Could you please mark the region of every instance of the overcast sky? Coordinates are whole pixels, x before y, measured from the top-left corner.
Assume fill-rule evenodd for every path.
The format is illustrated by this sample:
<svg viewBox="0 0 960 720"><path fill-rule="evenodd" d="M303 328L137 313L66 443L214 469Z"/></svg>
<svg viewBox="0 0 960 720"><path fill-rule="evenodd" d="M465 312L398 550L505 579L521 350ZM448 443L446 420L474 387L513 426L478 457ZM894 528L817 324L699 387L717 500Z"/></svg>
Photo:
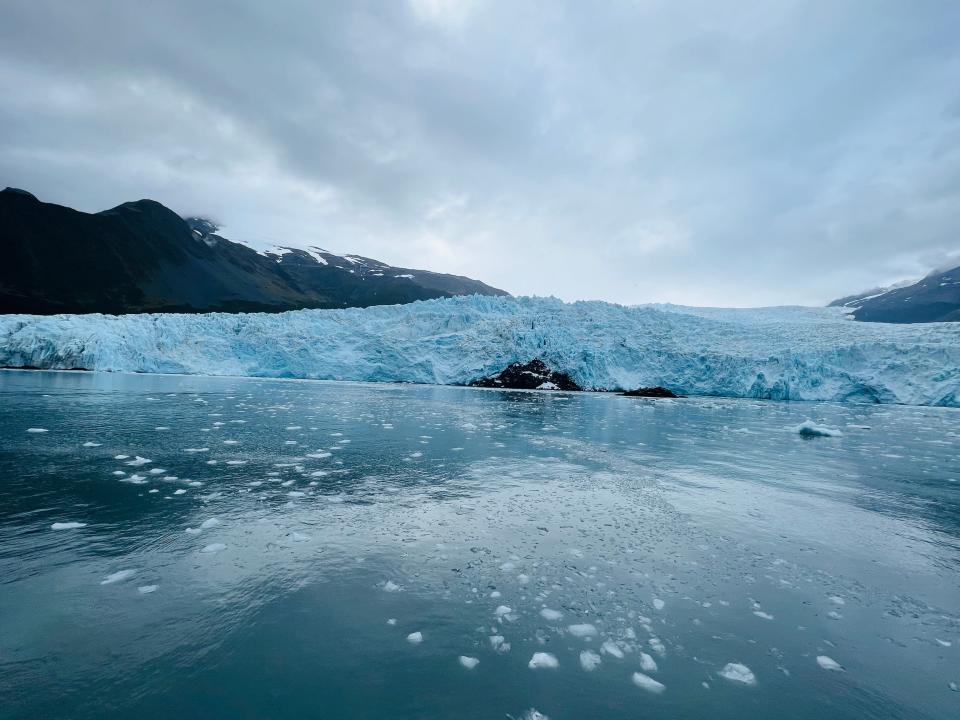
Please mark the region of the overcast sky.
<svg viewBox="0 0 960 720"><path fill-rule="evenodd" d="M93 212L144 196L158 200L182 214L204 214L220 222L231 239L348 251L400 265L470 275L512 292L631 303L660 301L705 305L820 304L852 291L922 274L952 255L960 260L960 2L944 0L780 2L580 1L386 0L382 2L3 0L0 4L0 183L28 189L42 199Z"/></svg>

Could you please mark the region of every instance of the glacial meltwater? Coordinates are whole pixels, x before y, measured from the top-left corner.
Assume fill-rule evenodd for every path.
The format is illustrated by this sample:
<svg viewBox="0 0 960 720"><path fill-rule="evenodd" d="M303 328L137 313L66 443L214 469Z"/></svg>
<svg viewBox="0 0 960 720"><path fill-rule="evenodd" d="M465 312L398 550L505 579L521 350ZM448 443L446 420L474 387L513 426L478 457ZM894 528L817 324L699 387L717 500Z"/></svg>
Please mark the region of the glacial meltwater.
<svg viewBox="0 0 960 720"><path fill-rule="evenodd" d="M960 712L960 411L923 407L788 403L719 399L647 400L610 395L196 377L0 371L0 717L7 718L496 718L805 718L958 718Z"/></svg>

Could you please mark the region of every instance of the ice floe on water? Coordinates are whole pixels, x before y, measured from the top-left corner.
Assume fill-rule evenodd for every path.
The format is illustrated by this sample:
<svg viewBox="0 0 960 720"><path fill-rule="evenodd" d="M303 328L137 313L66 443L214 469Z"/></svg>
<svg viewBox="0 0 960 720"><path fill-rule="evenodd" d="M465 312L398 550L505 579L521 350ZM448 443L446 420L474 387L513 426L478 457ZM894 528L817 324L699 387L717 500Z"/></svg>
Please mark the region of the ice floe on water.
<svg viewBox="0 0 960 720"><path fill-rule="evenodd" d="M588 639L597 636L597 631L594 625L589 623L581 623L577 624L569 625L567 629L568 632L575 637L584 639Z"/></svg>
<svg viewBox="0 0 960 720"><path fill-rule="evenodd" d="M474 669L480 662L478 658L460 655L458 659L460 665L469 670Z"/></svg>
<svg viewBox="0 0 960 720"><path fill-rule="evenodd" d="M658 666L655 660L648 654L641 651L639 655L640 657L640 665L642 670L646 673L658 672Z"/></svg>
<svg viewBox="0 0 960 720"><path fill-rule="evenodd" d="M384 582L382 587L384 591L389 592L397 592L403 589L401 586L391 580L386 580L388 581Z"/></svg>
<svg viewBox="0 0 960 720"><path fill-rule="evenodd" d="M63 530L76 529L80 528L87 527L87 523L71 521L67 522L56 522L51 525L51 530Z"/></svg>
<svg viewBox="0 0 960 720"><path fill-rule="evenodd" d="M102 585L108 585L124 581L132 577L137 573L136 569L123 569L108 575L99 583Z"/></svg>
<svg viewBox="0 0 960 720"><path fill-rule="evenodd" d="M421 631L416 631L408 634L406 638L407 642L414 644L420 644L423 640L423 636Z"/></svg>
<svg viewBox="0 0 960 720"><path fill-rule="evenodd" d="M807 419L795 428L796 432L805 437L839 437L843 435L841 430L816 423L811 420Z"/></svg>
<svg viewBox="0 0 960 720"><path fill-rule="evenodd" d="M640 672L634 672L632 676L632 682L638 687L648 692L655 694L661 694L666 690L665 685L645 674Z"/></svg>
<svg viewBox="0 0 960 720"><path fill-rule="evenodd" d="M505 637L501 635L493 635L488 638L492 649L496 652L501 653L509 652L511 648L511 643L505 641Z"/></svg>
<svg viewBox="0 0 960 720"><path fill-rule="evenodd" d="M129 466L138 467L148 464L152 462L152 460L137 455L134 459L124 463ZM119 455L116 459L121 459Z"/></svg>
<svg viewBox="0 0 960 720"><path fill-rule="evenodd" d="M579 659L581 667L587 672L591 672L601 665L602 660L599 654L589 650L580 651Z"/></svg>
<svg viewBox="0 0 960 720"><path fill-rule="evenodd" d="M35 434L40 433L47 433L49 429L38 427L30 427L32 428L27 428L26 432Z"/></svg>
<svg viewBox="0 0 960 720"><path fill-rule="evenodd" d="M563 613L559 611L547 608L540 609L540 614L545 620L550 621L555 621L559 620L563 617Z"/></svg>
<svg viewBox="0 0 960 720"><path fill-rule="evenodd" d="M226 549L227 545L223 543L212 543L203 547L201 550L202 553L216 553Z"/></svg>
<svg viewBox="0 0 960 720"><path fill-rule="evenodd" d="M817 663L822 669L834 671L842 671L843 667L837 662L828 656L820 655L815 658Z"/></svg>
<svg viewBox="0 0 960 720"><path fill-rule="evenodd" d="M559 667L559 662L555 655L545 652L535 652L528 663L528 667L531 669L554 669Z"/></svg>
<svg viewBox="0 0 960 720"><path fill-rule="evenodd" d="M754 673L745 665L741 663L727 663L717 674L732 682L748 685L756 685L756 680Z"/></svg>
<svg viewBox="0 0 960 720"><path fill-rule="evenodd" d="M150 585L139 586L137 589L140 594L149 594L155 592L159 587L159 585L154 584Z"/></svg>
<svg viewBox="0 0 960 720"><path fill-rule="evenodd" d="M601 646L601 652L618 659L623 659L625 655L622 649L612 640L605 640Z"/></svg>
<svg viewBox="0 0 960 720"><path fill-rule="evenodd" d="M82 447L89 448L100 447L102 443L99 443L91 441L87 441L82 444Z"/></svg>

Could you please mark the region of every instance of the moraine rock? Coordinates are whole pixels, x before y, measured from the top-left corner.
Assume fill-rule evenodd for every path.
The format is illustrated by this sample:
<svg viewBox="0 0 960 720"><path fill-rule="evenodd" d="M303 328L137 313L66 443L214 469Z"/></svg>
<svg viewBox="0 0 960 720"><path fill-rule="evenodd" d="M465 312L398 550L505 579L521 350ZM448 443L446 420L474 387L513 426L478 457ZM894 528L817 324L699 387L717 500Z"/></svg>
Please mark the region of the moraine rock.
<svg viewBox="0 0 960 720"><path fill-rule="evenodd" d="M583 389L565 373L551 370L542 360L538 358L526 363L513 363L499 373L472 381L469 385L475 387L495 388L506 389L579 391Z"/></svg>
<svg viewBox="0 0 960 720"><path fill-rule="evenodd" d="M636 397L659 398L678 398L679 396L670 390L661 386L657 386L646 388L643 387L621 393L623 396Z"/></svg>

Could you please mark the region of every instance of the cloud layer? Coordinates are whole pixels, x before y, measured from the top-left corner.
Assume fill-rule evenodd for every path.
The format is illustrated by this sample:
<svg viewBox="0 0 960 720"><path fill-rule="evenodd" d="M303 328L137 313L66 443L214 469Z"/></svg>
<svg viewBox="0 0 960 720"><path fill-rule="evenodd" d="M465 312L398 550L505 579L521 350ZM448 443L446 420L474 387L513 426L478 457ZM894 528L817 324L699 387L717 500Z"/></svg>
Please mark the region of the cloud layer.
<svg viewBox="0 0 960 720"><path fill-rule="evenodd" d="M0 183L23 187L46 199L92 211L149 196L185 214L205 214L221 221L229 238L264 244L314 245L376 257L395 264L468 274L513 292L629 303L655 301L721 305L818 304L869 286L923 273L957 251L960 220L960 4L873 0L832 2L503 2L420 0L408 2L185 2L7 0L0 11Z"/></svg>

